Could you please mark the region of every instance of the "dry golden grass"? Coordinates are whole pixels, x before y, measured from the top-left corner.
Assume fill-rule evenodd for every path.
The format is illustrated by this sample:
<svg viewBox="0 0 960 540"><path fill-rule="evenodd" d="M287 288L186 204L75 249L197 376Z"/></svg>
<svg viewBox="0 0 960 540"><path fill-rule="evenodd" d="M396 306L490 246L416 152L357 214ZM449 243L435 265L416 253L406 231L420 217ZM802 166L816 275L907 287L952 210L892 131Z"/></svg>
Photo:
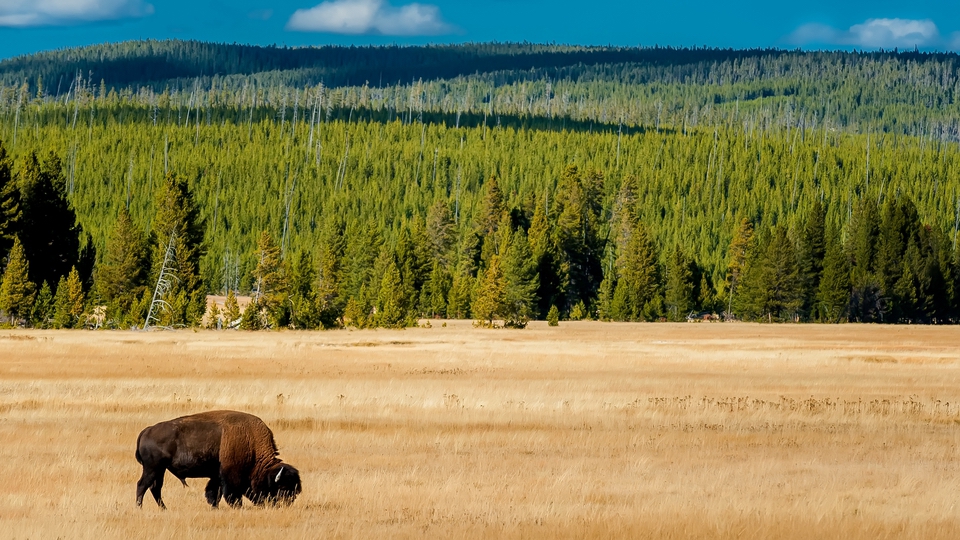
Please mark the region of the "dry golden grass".
<svg viewBox="0 0 960 540"><path fill-rule="evenodd" d="M927 327L568 323L554 329L537 322L525 331L479 330L462 321L445 328L311 333L0 331L0 538L384 538L538 537L763 538L960 538L960 347L960 329ZM284 459L302 471L305 492L290 509L210 509L203 500L203 480L184 488L168 474L163 496L170 510L161 513L149 496L139 511L133 503L140 468L134 458L135 437L144 426L184 414L224 407L258 414L273 428Z"/></svg>

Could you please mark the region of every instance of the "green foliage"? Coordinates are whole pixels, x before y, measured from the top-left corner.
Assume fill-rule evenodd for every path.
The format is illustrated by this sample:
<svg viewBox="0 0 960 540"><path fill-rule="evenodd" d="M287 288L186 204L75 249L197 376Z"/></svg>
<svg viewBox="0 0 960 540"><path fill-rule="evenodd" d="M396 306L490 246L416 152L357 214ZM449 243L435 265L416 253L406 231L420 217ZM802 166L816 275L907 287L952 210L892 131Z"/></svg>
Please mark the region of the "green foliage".
<svg viewBox="0 0 960 540"><path fill-rule="evenodd" d="M176 174L167 174L161 184L156 197L156 214L153 221L151 236L151 255L152 267L149 283L156 283L168 246L172 243L174 247L172 266L173 277L172 285L163 298L172 308L163 312L161 323L167 326L198 324L206 309L205 293L199 270L199 262L204 250L204 224L198 207L186 180Z"/></svg>
<svg viewBox="0 0 960 540"><path fill-rule="evenodd" d="M136 301L147 293L148 247L145 237L133 223L125 207L121 207L112 233L109 239L101 262L98 266L95 275L95 289L101 300L107 303L111 318L122 320L131 312L131 308Z"/></svg>
<svg viewBox="0 0 960 540"><path fill-rule="evenodd" d="M66 186L60 159L51 151L42 163L32 151L23 158L18 179L22 204L22 215L18 229L27 259L31 262L31 280L37 283L57 281L79 263L81 231L75 213L67 199Z"/></svg>
<svg viewBox="0 0 960 540"><path fill-rule="evenodd" d="M30 316L34 302L36 286L29 278L29 264L23 247L18 237L15 237L0 283L0 310L15 323Z"/></svg>
<svg viewBox="0 0 960 540"><path fill-rule="evenodd" d="M13 176L11 160L2 141L0 141L0 260L4 260L13 244L21 221L20 192L15 177Z"/></svg>
<svg viewBox="0 0 960 540"><path fill-rule="evenodd" d="M915 53L826 53L596 48L499 44L430 47L291 50L178 42L150 42L104 46L0 62L0 138L17 141L0 159L0 252L20 234L33 282L54 284L75 265L86 288L88 264L98 264L91 305L105 304L115 327L143 319L168 242L174 238L174 275L161 325L197 325L210 291L261 292L256 326L311 328L408 325L416 316L473 318L519 325L557 309L568 318L594 315L613 320L681 319L690 310L715 310L763 320L842 320L914 323L960 321L960 266L956 252L959 149L946 126L960 112L955 86L940 77L956 57ZM367 72L402 73L410 85L341 86ZM70 95L56 98L30 85L58 77L69 63ZM79 64L104 75L102 87L75 74ZM280 234L267 251L259 246L261 230ZM282 276L283 286L257 287L266 275ZM200 77L211 61L227 76ZM140 231L150 231L148 256L142 257ZM504 294L487 274L498 265ZM129 70L115 72L110 61L123 61Z"/></svg>
<svg viewBox="0 0 960 540"><path fill-rule="evenodd" d="M751 251L743 274L742 289L738 304L739 310L746 318L770 321L793 321L798 319L802 301L802 277L799 269L795 245L784 227L777 226L768 234L759 235L755 240L755 246Z"/></svg>
<svg viewBox="0 0 960 540"><path fill-rule="evenodd" d="M556 306L551 306L547 314L546 319L548 321L548 325L553 327L558 326L559 322L559 311Z"/></svg>
<svg viewBox="0 0 960 540"><path fill-rule="evenodd" d="M286 324L289 314L289 307L287 303L289 292L289 286L287 276L282 263L280 248L275 243L268 232L262 231L258 240L256 256L257 264L253 275L255 284L254 298L259 309L263 310L266 318L265 324L273 328L278 328Z"/></svg>
<svg viewBox="0 0 960 540"><path fill-rule="evenodd" d="M223 314L225 326L232 327L239 324L241 321L241 311L235 294L233 290L229 290L224 305Z"/></svg>
<svg viewBox="0 0 960 540"><path fill-rule="evenodd" d="M507 290L505 277L501 265L499 256L494 255L488 267L480 276L475 298L471 310L478 323L483 326L494 327L494 320L502 318L506 312Z"/></svg>
<svg viewBox="0 0 960 540"><path fill-rule="evenodd" d="M664 300L668 319L672 321L683 321L691 311L695 309L697 297L695 293L695 269L692 261L688 259L678 245L670 255L666 267L666 279Z"/></svg>
<svg viewBox="0 0 960 540"><path fill-rule="evenodd" d="M54 311L55 306L53 293L48 283L44 282L36 296L30 318L31 325L35 328L49 328L53 321Z"/></svg>
<svg viewBox="0 0 960 540"><path fill-rule="evenodd" d="M527 236L522 229L510 236L509 245L503 259L503 274L505 283L503 314L506 327L524 328L530 319L536 315L537 297L537 290L539 283L539 279L536 262L532 255Z"/></svg>
<svg viewBox="0 0 960 540"><path fill-rule="evenodd" d="M73 328L81 325L81 317L84 312L84 303L85 297L78 271L74 266L67 276L60 278L54 300L54 312L53 323L55 328Z"/></svg>

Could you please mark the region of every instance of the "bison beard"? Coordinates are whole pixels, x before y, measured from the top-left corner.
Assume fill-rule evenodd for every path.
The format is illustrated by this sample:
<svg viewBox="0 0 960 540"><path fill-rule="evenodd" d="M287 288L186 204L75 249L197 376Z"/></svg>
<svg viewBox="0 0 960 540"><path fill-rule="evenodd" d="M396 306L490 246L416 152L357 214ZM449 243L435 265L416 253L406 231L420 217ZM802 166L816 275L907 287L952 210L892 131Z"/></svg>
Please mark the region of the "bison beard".
<svg viewBox="0 0 960 540"><path fill-rule="evenodd" d="M205 491L207 501L216 509L222 497L233 507L240 507L243 495L256 505L271 504L290 504L302 490L298 470L277 458L278 451L271 430L256 416L234 411L213 411L178 418L148 427L139 434L135 459L143 465L143 473L137 485L137 505L141 507L144 494L148 488L161 508L165 508L161 494L165 473L167 469L186 486L185 478L209 478Z"/></svg>

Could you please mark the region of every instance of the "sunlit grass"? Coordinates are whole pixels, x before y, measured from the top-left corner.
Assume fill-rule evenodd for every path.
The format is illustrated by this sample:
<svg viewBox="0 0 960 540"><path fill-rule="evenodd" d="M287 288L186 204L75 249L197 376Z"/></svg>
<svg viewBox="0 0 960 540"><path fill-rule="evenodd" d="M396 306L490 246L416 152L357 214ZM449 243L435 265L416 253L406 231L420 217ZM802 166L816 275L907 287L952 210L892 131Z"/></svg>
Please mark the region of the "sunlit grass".
<svg viewBox="0 0 960 540"><path fill-rule="evenodd" d="M479 330L464 322L430 329L307 333L178 332L174 333L6 331L0 339L0 536L18 538L256 537L260 538L483 537L747 537L956 538L960 532L960 515L955 504L960 468L960 341L954 328L856 326L703 324L655 325L580 323L551 328L539 323L524 331ZM201 479L184 488L169 475L163 493L169 510L161 513L148 495L140 511L133 504L140 469L133 456L137 433L146 425L185 414L219 408L241 409L260 416L273 428L283 459L301 470L305 492L290 509L208 509Z"/></svg>

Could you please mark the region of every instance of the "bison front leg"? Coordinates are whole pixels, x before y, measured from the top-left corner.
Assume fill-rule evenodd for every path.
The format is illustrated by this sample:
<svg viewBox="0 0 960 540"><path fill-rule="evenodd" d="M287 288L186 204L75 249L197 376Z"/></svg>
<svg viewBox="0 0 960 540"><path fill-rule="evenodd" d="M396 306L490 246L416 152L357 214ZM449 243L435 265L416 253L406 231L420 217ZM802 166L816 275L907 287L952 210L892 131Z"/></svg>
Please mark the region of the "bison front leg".
<svg viewBox="0 0 960 540"><path fill-rule="evenodd" d="M207 484L205 490L206 500L213 508L217 508L223 494L220 479L218 478L211 478Z"/></svg>

